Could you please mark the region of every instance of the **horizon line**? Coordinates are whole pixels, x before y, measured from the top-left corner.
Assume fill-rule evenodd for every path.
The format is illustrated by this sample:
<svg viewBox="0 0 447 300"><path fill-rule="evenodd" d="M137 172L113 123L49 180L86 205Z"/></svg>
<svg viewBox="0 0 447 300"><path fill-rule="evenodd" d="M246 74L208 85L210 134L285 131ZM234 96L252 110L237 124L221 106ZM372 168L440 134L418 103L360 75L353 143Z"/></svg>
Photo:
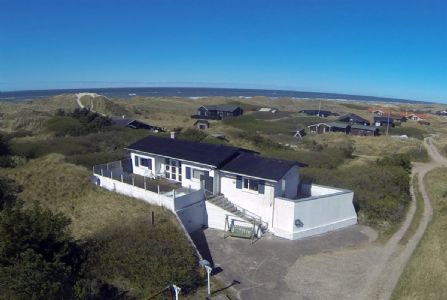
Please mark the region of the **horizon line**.
<svg viewBox="0 0 447 300"><path fill-rule="evenodd" d="M40 88L34 89L0 90L0 93L28 92L49 91L57 91L86 90L90 89L94 90L107 89L120 89L133 88L137 89L146 88L160 88L173 89L177 88L186 89L213 89L236 90L265 91L293 92L297 92L313 94L318 94L335 95L356 97L373 98L379 100L379 99L392 100L395 102L403 101L407 102L420 103L443 104L446 103L424 100L420 100L405 98L400 98L385 96L364 95L338 92L326 92L312 91L298 90L286 88L259 88L237 87L202 86L186 86L178 85L180 86L147 85L145 86L121 86L99 87L90 87L82 88L84 87L72 88L46 88L48 89ZM329 100L344 100L355 101L355 99L331 98L325 98ZM361 101L363 100L359 99L357 100Z"/></svg>

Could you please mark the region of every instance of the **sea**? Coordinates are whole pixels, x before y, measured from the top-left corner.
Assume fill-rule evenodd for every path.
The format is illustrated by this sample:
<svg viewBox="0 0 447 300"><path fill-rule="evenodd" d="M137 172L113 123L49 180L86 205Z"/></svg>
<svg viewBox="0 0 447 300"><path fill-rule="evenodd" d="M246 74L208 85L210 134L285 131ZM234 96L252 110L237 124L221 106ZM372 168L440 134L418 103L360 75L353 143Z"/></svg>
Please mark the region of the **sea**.
<svg viewBox="0 0 447 300"><path fill-rule="evenodd" d="M220 96L227 97L250 98L260 96L272 98L321 99L327 99L351 101L386 102L411 103L423 103L422 101L368 96L340 94L332 93L310 92L286 90L250 89L218 88L171 87L124 87L120 88L96 88L74 89L29 90L17 91L0 91L0 101L25 101L41 99L59 95L85 92L96 93L110 98L119 99L129 99L136 96L153 97L186 97L191 99L195 99L203 97L213 97Z"/></svg>

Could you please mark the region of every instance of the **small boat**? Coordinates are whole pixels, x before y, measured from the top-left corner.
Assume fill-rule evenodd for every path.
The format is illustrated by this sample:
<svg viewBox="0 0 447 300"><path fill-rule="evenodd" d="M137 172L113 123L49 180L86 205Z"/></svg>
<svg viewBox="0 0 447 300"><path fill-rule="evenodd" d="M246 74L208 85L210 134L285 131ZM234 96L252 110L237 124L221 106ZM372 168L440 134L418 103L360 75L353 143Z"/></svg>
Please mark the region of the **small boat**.
<svg viewBox="0 0 447 300"><path fill-rule="evenodd" d="M127 95L132 96L136 96L136 94L134 93L130 93Z"/></svg>

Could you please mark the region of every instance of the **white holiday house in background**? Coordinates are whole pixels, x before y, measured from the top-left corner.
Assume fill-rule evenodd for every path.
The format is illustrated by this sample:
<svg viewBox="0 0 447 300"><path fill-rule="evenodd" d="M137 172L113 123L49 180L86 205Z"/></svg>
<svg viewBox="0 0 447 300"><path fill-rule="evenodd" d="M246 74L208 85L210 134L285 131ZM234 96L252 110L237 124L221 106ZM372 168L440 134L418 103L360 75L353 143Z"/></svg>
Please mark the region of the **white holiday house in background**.
<svg viewBox="0 0 447 300"><path fill-rule="evenodd" d="M188 231L193 231L203 226L225 230L233 230L236 223L250 221L264 232L269 231L275 235L289 239L296 239L322 233L357 223L357 217L353 204L353 191L303 183L300 179L300 168L305 165L297 162L263 157L252 151L234 147L149 136L125 148L130 152L131 165L111 168L98 165L94 171L98 184L109 189L154 203L166 206L179 216ZM144 192L134 183L140 176L157 179L166 178L182 187L176 193L164 194L148 191L144 182ZM130 175L132 179L126 183L126 176Z"/></svg>

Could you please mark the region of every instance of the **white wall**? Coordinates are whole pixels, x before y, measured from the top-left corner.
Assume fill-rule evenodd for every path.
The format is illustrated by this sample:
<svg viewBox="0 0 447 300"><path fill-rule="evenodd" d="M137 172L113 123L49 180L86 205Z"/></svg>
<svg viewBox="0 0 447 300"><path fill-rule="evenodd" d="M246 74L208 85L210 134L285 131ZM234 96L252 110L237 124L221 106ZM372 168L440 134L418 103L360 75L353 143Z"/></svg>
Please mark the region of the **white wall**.
<svg viewBox="0 0 447 300"><path fill-rule="evenodd" d="M228 214L229 218L229 223L231 224L231 219L244 221L242 219L219 207L208 201L205 201L205 205L204 216L204 220L207 227L221 230L225 230L225 223L226 217Z"/></svg>
<svg viewBox="0 0 447 300"><path fill-rule="evenodd" d="M281 197L290 198L292 199L297 197L299 181L299 170L298 166L294 166L284 175L282 179L275 184L275 197ZM284 179L285 183L282 182ZM284 186L284 191L283 188L283 184Z"/></svg>
<svg viewBox="0 0 447 300"><path fill-rule="evenodd" d="M260 194L254 191L249 191L242 189L236 189L236 176L231 175L222 173L220 174L221 180L221 192L228 200L237 205L261 217L263 221L267 222L270 227L272 216L272 207L274 196L274 187L268 182L265 183L265 187L264 194Z"/></svg>
<svg viewBox="0 0 447 300"><path fill-rule="evenodd" d="M292 201L291 199L275 198L275 211L273 229L272 231L279 236L290 239L296 239L323 233L351 225L357 224L357 217L353 203L353 192L349 191L342 191L335 194ZM295 226L295 219L300 219L304 227L299 227Z"/></svg>
<svg viewBox="0 0 447 300"><path fill-rule="evenodd" d="M206 200L203 191L199 190L197 191L193 191L187 194L183 195L179 197L175 197L174 202L174 206L175 210L183 209L184 208L198 202Z"/></svg>
<svg viewBox="0 0 447 300"><path fill-rule="evenodd" d="M117 193L136 198L143 200L151 204L165 207L175 213L174 197L168 197L162 194L159 194L143 189L115 180L95 174L99 178L100 182L100 186Z"/></svg>
<svg viewBox="0 0 447 300"><path fill-rule="evenodd" d="M183 224L186 230L190 233L202 228L206 224L206 220L204 220L204 216L205 202L201 201L184 208L177 210L176 213Z"/></svg>

